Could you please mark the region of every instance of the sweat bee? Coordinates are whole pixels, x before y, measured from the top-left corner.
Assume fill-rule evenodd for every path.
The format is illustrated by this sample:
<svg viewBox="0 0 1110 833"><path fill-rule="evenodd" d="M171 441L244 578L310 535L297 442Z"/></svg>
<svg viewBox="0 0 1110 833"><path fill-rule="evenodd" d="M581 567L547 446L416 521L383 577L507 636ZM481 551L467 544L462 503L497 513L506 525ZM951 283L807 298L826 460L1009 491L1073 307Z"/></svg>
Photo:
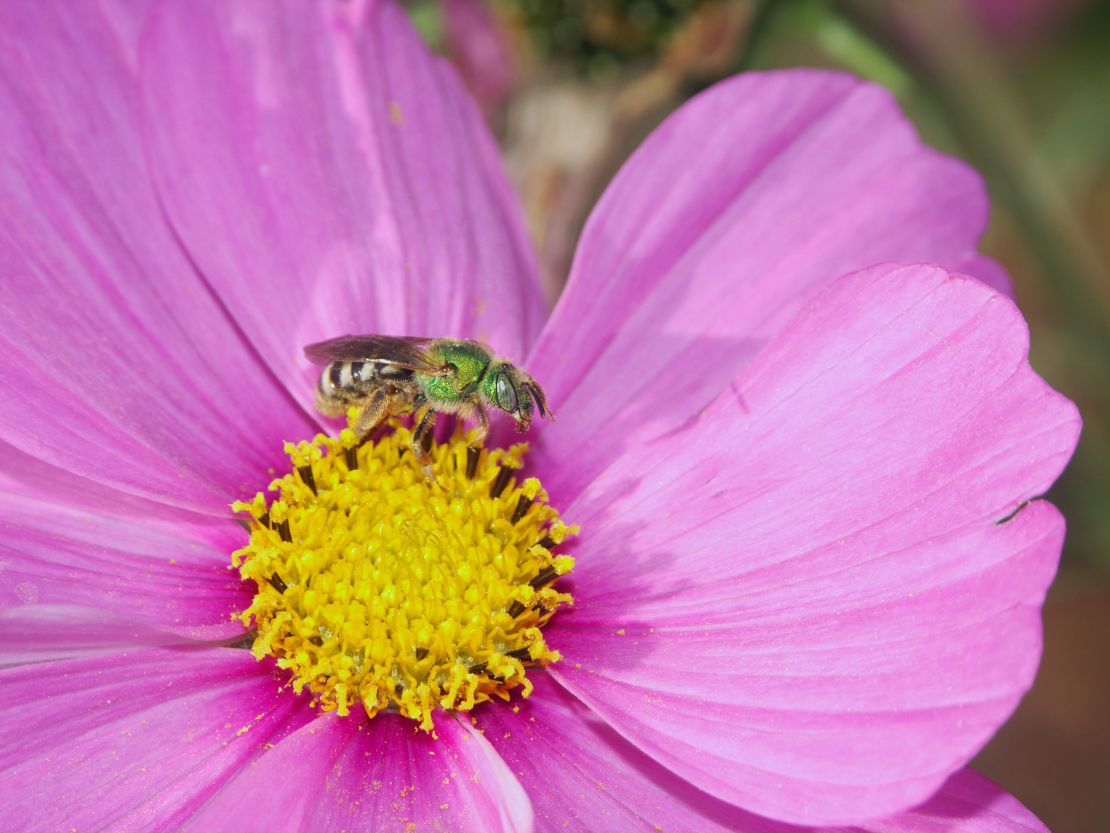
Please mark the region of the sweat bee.
<svg viewBox="0 0 1110 833"><path fill-rule="evenodd" d="M348 335L309 345L303 349L310 360L324 366L316 388L315 407L327 417L343 417L352 406L360 409L354 429L363 439L391 416L409 413L426 408L413 434L412 452L426 473L430 475L430 457L427 447L438 413L449 413L477 420L478 433L472 444L479 447L486 438L490 425L485 405L509 414L515 420L517 432L528 431L534 413L553 419L542 387L528 374L493 353L478 341L371 335Z"/></svg>

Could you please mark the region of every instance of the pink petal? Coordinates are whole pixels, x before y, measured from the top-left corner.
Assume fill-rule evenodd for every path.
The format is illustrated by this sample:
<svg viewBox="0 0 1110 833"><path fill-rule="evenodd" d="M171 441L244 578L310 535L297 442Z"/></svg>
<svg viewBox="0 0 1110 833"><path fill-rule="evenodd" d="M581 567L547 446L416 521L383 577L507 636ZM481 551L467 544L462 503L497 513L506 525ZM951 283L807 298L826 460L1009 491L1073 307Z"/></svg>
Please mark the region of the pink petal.
<svg viewBox="0 0 1110 833"><path fill-rule="evenodd" d="M929 801L913 810L897 816L871 823L866 827L879 833L939 833L943 831L958 831L962 833L1048 833L1046 826L1018 801L989 780L971 770L964 769L951 776Z"/></svg>
<svg viewBox="0 0 1110 833"><path fill-rule="evenodd" d="M304 723L311 713L245 651L226 649L162 649L87 659L31 665L0 671L0 768L3 772L4 800L0 804L0 822L5 830L108 830L179 831L183 821L262 751L263 744L274 743Z"/></svg>
<svg viewBox="0 0 1110 833"><path fill-rule="evenodd" d="M231 519L205 516L120 492L45 463L0 443L4 467L0 474L0 514L3 518L4 538L0 542L0 665L146 646L224 639L243 633L242 625L229 620L231 608L245 604L242 585L228 569L229 553L241 545L245 534Z"/></svg>
<svg viewBox="0 0 1110 833"><path fill-rule="evenodd" d="M266 754L255 766L241 772L192 821L191 830L279 830L285 833L350 830L383 833L431 830L502 833L531 831L532 811L527 796L490 744L463 719L440 717L433 737L418 731L412 721L385 713L367 723L357 717L339 718L333 712L298 730Z"/></svg>
<svg viewBox="0 0 1110 833"><path fill-rule="evenodd" d="M0 476L0 510L4 534L0 541L0 609L7 611L26 606L63 606L61 623L71 621L75 613L67 608L88 608L110 614L98 620L107 628L102 645L118 644L119 623L132 623L142 631L164 631L196 639L220 639L243 634L242 624L231 621L231 614L248 606L250 598L237 574L230 567L229 554L245 541L245 533L234 521L174 510L142 499L118 494L114 497L92 482L79 505L55 497L38 494L40 483L28 490L18 479ZM14 631L19 616L5 616L4 652L42 651L41 623L49 618L44 611L31 611L33 626ZM97 646L96 617L85 617L81 645ZM67 476L59 471L57 479L64 482Z"/></svg>
<svg viewBox="0 0 1110 833"><path fill-rule="evenodd" d="M0 200L4 207L0 247L0 438L46 461L130 492L224 516L229 500L256 489L281 454L280 440L312 431L312 425L260 363L168 231L148 179L140 139L133 67L135 47L122 39L137 26L133 12L103 15L100 4L43 3L6 5L0 19L6 42L0 57L0 144L5 148L5 164L0 167Z"/></svg>
<svg viewBox="0 0 1110 833"><path fill-rule="evenodd" d="M536 833L593 833L597 831L644 830L761 833L798 833L799 829L746 811L702 793L639 751L549 679L540 677L533 696L512 710L496 705L479 711L478 726L528 791L536 813ZM1044 826L1014 799L968 769L951 777L927 804L894 817L862 826L859 830L891 833L937 831L968 833L1046 833Z"/></svg>
<svg viewBox="0 0 1110 833"><path fill-rule="evenodd" d="M925 799L991 735L1030 684L1040 651L1039 606L1058 559L1064 524L1053 507L1039 501L1002 520L1050 486L1074 449L1080 423L1074 407L1034 375L1026 361L1027 331L1013 303L970 279L954 278L938 268L886 266L842 278L805 310L696 421L616 461L564 514L584 526L574 575L575 609L557 619L549 640L567 657L551 671L622 734L692 783L713 794L765 815L803 823L840 823L894 812Z"/></svg>
<svg viewBox="0 0 1110 833"><path fill-rule="evenodd" d="M964 164L923 146L887 91L844 75L822 71L800 70L740 76L717 85L685 105L647 139L611 184L584 230L569 283L530 360L529 368L546 387L559 421L544 431L537 463L551 492L568 499L621 450L680 425L710 402L805 303L837 276L884 261L924 261L956 265L973 252L987 216L986 196L980 178Z"/></svg>
<svg viewBox="0 0 1110 833"><path fill-rule="evenodd" d="M495 147L480 116L448 64L431 56L395 3L296 5L272 0L197 5L190 0L161 5L146 39L144 86L152 158L168 214L189 252L274 372L303 404L311 402L314 377L300 351L305 343L346 333L382 332L483 338L501 352L519 360L534 338L544 314L531 253Z"/></svg>
<svg viewBox="0 0 1110 833"><path fill-rule="evenodd" d="M163 627L158 622L102 607L56 604L22 603L0 608L0 667L110 653L154 647L179 646L196 647L198 639L206 642L203 634L191 637ZM210 632L214 638L220 636L220 632Z"/></svg>
<svg viewBox="0 0 1110 833"><path fill-rule="evenodd" d="M0 442L0 458L4 463L0 471L0 492L96 514L105 513L150 519L160 524L171 525L179 521L190 523L204 522L213 528L227 528L230 512L225 512L224 517L218 518L126 493L100 482L91 480L43 461L7 444Z"/></svg>

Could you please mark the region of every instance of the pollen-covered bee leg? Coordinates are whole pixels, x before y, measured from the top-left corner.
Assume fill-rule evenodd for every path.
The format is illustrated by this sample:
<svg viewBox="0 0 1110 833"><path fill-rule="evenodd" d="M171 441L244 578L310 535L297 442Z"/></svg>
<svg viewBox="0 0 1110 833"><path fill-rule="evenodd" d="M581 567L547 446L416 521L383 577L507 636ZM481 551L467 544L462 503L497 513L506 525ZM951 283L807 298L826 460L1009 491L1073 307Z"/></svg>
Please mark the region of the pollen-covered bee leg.
<svg viewBox="0 0 1110 833"><path fill-rule="evenodd" d="M383 391L378 391L371 396L362 404L361 409L354 427L355 432L363 443L367 441L370 435L390 414L390 403L388 395Z"/></svg>
<svg viewBox="0 0 1110 833"><path fill-rule="evenodd" d="M436 422L436 412L429 408L422 417L413 433L412 450L416 461L421 465L423 473L430 479L434 479L431 463L430 447Z"/></svg>
<svg viewBox="0 0 1110 833"><path fill-rule="evenodd" d="M481 403L475 405L475 416L478 424L477 433L468 445L472 448L482 448L490 430L490 423L488 415Z"/></svg>
<svg viewBox="0 0 1110 833"><path fill-rule="evenodd" d="M336 418L344 416L349 405L347 401L333 396L329 396L322 392L318 386L315 393L315 398L314 405L316 410L327 417Z"/></svg>

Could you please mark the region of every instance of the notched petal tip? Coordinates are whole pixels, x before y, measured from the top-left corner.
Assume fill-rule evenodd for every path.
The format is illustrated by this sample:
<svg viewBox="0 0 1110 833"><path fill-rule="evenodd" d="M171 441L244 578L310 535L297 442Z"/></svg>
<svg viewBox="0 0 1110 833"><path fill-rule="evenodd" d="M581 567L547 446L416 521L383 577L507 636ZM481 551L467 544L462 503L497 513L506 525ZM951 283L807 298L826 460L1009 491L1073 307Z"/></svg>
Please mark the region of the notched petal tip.
<svg viewBox="0 0 1110 833"><path fill-rule="evenodd" d="M621 524L593 522L588 542L592 557L577 568L576 617L561 624L559 648L567 659L550 672L630 741L699 788L761 814L794 823L832 825L897 812L923 801L990 738L1030 685L1040 652L1039 608L1058 561L1064 528L1056 508L1034 497L1047 491L1073 451L1077 425L1074 406L1033 372L1028 363L1028 330L1013 302L976 281L932 265L888 264L841 277L796 316L737 379L733 390L665 443L647 443L605 471L579 501ZM1027 506L1003 524L994 523L1027 501ZM629 640L627 623L642 625Z"/></svg>

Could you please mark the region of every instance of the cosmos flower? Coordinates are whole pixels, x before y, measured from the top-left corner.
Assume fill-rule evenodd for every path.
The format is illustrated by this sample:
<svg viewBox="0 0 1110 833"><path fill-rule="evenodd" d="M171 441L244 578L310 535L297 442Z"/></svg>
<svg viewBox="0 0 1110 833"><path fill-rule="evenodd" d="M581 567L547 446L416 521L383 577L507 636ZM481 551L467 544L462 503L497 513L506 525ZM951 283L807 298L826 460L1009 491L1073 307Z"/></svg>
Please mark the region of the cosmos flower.
<svg viewBox="0 0 1110 833"><path fill-rule="evenodd" d="M974 251L987 212L982 183L964 165L923 148L886 92L842 75L807 70L738 77L697 96L650 137L611 184L584 231L568 287L546 318L527 241L493 143L449 66L431 58L393 4L174 1L154 3L7 2L0 9L0 269L0 407L3 598L0 747L4 830L718 830L773 831L859 822L866 830L1043 830L1018 803L963 766L1015 707L1037 668L1040 604L1059 557L1064 521L1040 496L1062 470L1077 440L1078 414L1029 369L1026 327L1011 300L965 273L1003 285L1004 274ZM293 688L288 656L255 658L240 615L254 604L307 588L241 581L230 560L248 541L228 509L284 475L288 489L343 497L351 517L382 508L357 494L372 487L409 514L401 527L379 517L351 547L403 546L448 566L568 556L575 568L548 586L571 597L543 625L544 656L488 651L491 664L530 682L468 710L435 708L426 732L397 705L369 718L356 702L345 716ZM311 449L318 423L303 345L350 331L480 337L542 380L559 421L533 427L522 481L504 487L581 527L576 539L491 552L452 535L499 504L461 464L466 448L449 439L435 453L447 487L426 480L385 443L317 459ZM270 551L330 528L292 529L276 514L252 525ZM468 580L465 617L505 619L489 607L492 572ZM518 526L501 515L473 527L509 537ZM403 594L403 601L456 584L461 572ZM312 658L334 635L298 647ZM450 503L454 490L473 489L471 504ZM315 489L298 466L317 465Z"/></svg>

